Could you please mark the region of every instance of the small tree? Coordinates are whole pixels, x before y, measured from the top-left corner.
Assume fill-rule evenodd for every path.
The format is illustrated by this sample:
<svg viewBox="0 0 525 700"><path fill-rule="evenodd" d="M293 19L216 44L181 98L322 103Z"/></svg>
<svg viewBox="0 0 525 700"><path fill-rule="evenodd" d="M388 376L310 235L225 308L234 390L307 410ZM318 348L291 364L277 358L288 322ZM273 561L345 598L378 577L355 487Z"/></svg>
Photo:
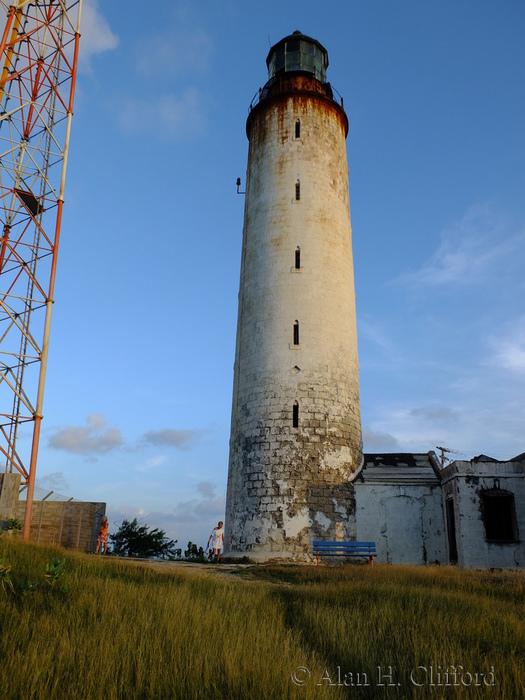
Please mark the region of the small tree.
<svg viewBox="0 0 525 700"><path fill-rule="evenodd" d="M137 519L136 517L131 523L127 520L123 521L117 533L108 536L114 546L114 553L121 556L148 558L170 559L180 557L181 550L175 548L176 540L174 541L167 538L165 532L157 528L151 529L146 525L139 526Z"/></svg>
<svg viewBox="0 0 525 700"><path fill-rule="evenodd" d="M184 553L185 559L192 561L205 562L206 560L203 548L198 546L190 541L188 543L188 549Z"/></svg>

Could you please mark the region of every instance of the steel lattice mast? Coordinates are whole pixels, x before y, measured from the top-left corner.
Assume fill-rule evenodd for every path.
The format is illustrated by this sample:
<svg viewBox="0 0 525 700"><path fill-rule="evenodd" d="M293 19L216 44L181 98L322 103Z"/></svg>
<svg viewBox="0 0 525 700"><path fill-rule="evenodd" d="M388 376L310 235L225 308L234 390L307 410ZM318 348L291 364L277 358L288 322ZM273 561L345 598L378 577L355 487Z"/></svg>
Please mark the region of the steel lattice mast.
<svg viewBox="0 0 525 700"><path fill-rule="evenodd" d="M77 63L82 0L16 0L11 3L0 1L7 15L0 46L0 230L2 237L0 243L0 457L7 472L19 471L27 488L27 503L23 539L29 539L37 457L41 423L57 260ZM32 440L23 428L24 424L32 425Z"/></svg>

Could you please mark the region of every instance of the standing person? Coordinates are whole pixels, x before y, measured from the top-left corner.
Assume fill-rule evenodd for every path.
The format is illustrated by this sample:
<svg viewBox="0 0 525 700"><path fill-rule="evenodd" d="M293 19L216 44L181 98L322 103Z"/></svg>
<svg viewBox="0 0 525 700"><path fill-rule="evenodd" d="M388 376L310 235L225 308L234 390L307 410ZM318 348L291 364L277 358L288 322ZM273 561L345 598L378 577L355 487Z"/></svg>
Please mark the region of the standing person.
<svg viewBox="0 0 525 700"><path fill-rule="evenodd" d="M97 544L95 554L99 554L98 553L101 543L103 546L103 554L107 554L108 530L109 524L106 516L103 515L102 522L97 540Z"/></svg>
<svg viewBox="0 0 525 700"><path fill-rule="evenodd" d="M221 550L224 546L224 539L223 522L219 520L218 526L214 528L209 538L208 543L208 548L210 548L210 541L211 543L211 547L210 560L213 555L217 555L216 563L220 563Z"/></svg>

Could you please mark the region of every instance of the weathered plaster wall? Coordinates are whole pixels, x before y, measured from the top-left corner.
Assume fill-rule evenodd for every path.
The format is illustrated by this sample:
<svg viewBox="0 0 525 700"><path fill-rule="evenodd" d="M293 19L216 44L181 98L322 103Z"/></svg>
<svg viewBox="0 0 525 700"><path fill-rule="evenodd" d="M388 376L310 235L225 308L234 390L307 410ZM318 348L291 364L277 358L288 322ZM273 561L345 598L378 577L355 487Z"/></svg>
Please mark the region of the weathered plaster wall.
<svg viewBox="0 0 525 700"><path fill-rule="evenodd" d="M361 436L354 284L346 152L346 118L341 108L323 95L308 94L304 83L300 92L265 99L249 117L249 153L242 256L226 515L226 537L229 553L260 558L301 556L310 551L313 538L350 538L355 535L353 491L347 480L361 463ZM299 427L292 426L293 403L298 402ZM299 344L294 344L293 325L299 321ZM300 248L301 269L295 269L295 251ZM295 138L295 121L300 120L300 139ZM300 200L295 195L298 181L300 185Z"/></svg>
<svg viewBox="0 0 525 700"><path fill-rule="evenodd" d="M12 518L16 517L16 508L18 501L21 478L20 473L5 473L0 475L0 529L4 523Z"/></svg>
<svg viewBox="0 0 525 700"><path fill-rule="evenodd" d="M525 566L525 543L523 539L525 532L525 462L455 461L443 470L443 498L445 503L448 498L453 498L458 560L460 566L476 568L517 568ZM481 495L484 490L494 489L495 482L503 490L513 493L514 497L518 535L521 541L505 543L487 541L484 521Z"/></svg>
<svg viewBox="0 0 525 700"><path fill-rule="evenodd" d="M447 557L441 490L439 485L413 484L394 484L366 483L355 482L357 540L362 541L375 541L378 555L377 563L410 564L446 563Z"/></svg>

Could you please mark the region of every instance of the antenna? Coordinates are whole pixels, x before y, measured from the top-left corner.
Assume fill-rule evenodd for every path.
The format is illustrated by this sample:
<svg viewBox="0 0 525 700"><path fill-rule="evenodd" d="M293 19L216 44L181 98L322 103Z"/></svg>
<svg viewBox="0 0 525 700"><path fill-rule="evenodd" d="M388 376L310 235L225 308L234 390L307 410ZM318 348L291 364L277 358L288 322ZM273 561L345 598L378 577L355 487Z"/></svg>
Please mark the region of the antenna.
<svg viewBox="0 0 525 700"><path fill-rule="evenodd" d="M241 178L237 178L236 184L237 188L237 193L242 195L247 193L245 191L241 192L239 189L241 185Z"/></svg>
<svg viewBox="0 0 525 700"><path fill-rule="evenodd" d="M0 452L6 472L18 471L27 490L23 540L29 540L40 431L43 414L43 403L58 250L77 65L81 1L38 0L12 3L8 11L0 44L0 151L2 155L0 165L0 406ZM30 450L25 439L19 439L19 430L31 423L33 433Z"/></svg>
<svg viewBox="0 0 525 700"><path fill-rule="evenodd" d="M451 460L447 457L445 457L445 453L461 455L463 455L466 453L447 448L445 447L436 446L436 449L440 450L441 454L440 456L441 464L441 468L444 468L446 462L450 462Z"/></svg>

